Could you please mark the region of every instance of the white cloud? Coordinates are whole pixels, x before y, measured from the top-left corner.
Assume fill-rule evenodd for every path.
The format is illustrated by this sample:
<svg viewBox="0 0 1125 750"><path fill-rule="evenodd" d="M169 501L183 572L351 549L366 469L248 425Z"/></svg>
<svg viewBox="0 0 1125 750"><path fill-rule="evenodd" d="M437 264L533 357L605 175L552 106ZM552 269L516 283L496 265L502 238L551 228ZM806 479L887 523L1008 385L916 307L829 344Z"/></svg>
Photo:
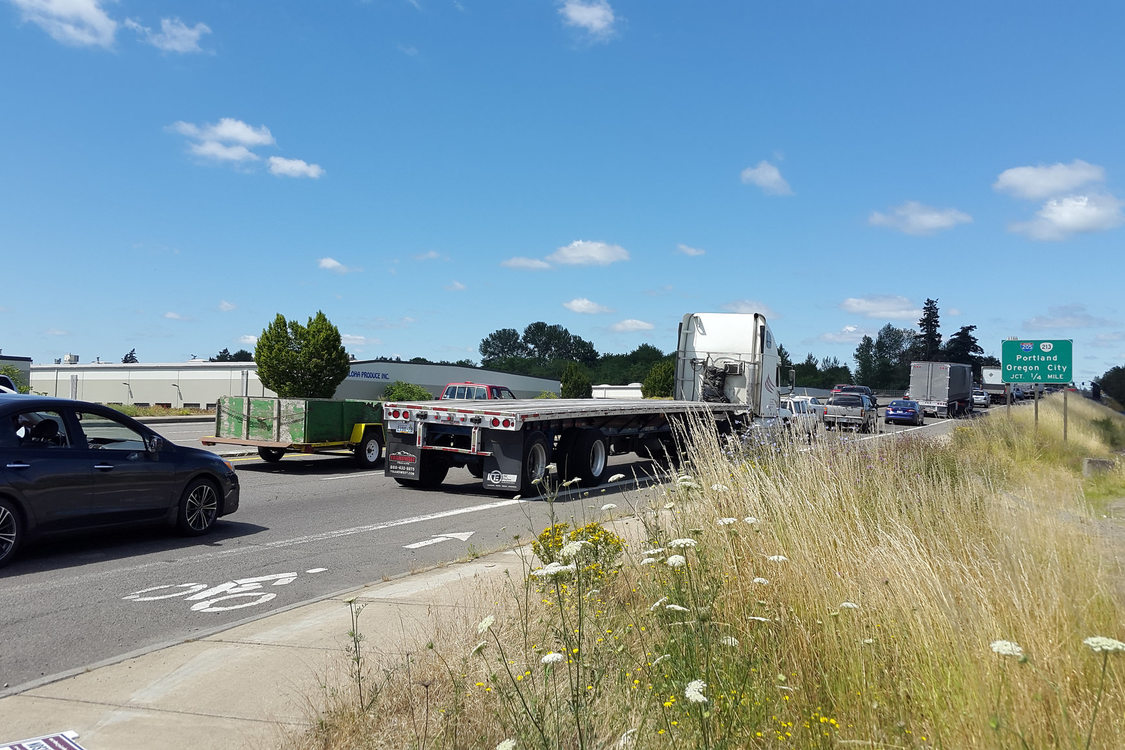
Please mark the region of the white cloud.
<svg viewBox="0 0 1125 750"><path fill-rule="evenodd" d="M772 319L778 317L773 310L763 303L758 301L745 299L731 302L721 305L721 309L725 311L739 313L760 313L766 316L767 319Z"/></svg>
<svg viewBox="0 0 1125 750"><path fill-rule="evenodd" d="M505 267L526 270L546 270L551 268L550 264L542 260L524 257L515 257L502 261L500 265Z"/></svg>
<svg viewBox="0 0 1125 750"><path fill-rule="evenodd" d="M753 184L763 189L767 193L777 195L792 195L793 191L788 183L782 176L778 168L764 159L754 167L748 167L741 172L741 181L745 184Z"/></svg>
<svg viewBox="0 0 1125 750"><path fill-rule="evenodd" d="M102 8L101 0L11 0L18 9L23 19L39 26L58 42L75 46L97 46L108 48L113 47L117 24Z"/></svg>
<svg viewBox="0 0 1125 750"><path fill-rule="evenodd" d="M380 339L371 338L361 335L341 333L341 343L348 347L361 350L369 346L377 346L381 344Z"/></svg>
<svg viewBox="0 0 1125 750"><path fill-rule="evenodd" d="M635 319L626 319L612 325L611 330L618 332L631 332L651 330L655 327L650 323Z"/></svg>
<svg viewBox="0 0 1125 750"><path fill-rule="evenodd" d="M904 296L894 295L873 295L868 297L858 298L847 298L840 304L840 308L846 312L871 318L895 320L917 320L921 318L922 312L921 308Z"/></svg>
<svg viewBox="0 0 1125 750"><path fill-rule="evenodd" d="M449 284L445 286L445 289L451 291L462 291L467 288L464 284L458 281L454 280Z"/></svg>
<svg viewBox="0 0 1125 750"><path fill-rule="evenodd" d="M239 344L255 346L259 338L255 335L246 334L239 337L238 342Z"/></svg>
<svg viewBox="0 0 1125 750"><path fill-rule="evenodd" d="M318 260L318 268L340 274L345 274L357 271L358 269L351 268L330 257L323 257Z"/></svg>
<svg viewBox="0 0 1125 750"><path fill-rule="evenodd" d="M686 245L681 243L677 245L678 252L690 256L700 256L705 254L705 250Z"/></svg>
<svg viewBox="0 0 1125 750"><path fill-rule="evenodd" d="M415 260L422 261L442 259L442 255L436 251L432 250L413 256Z"/></svg>
<svg viewBox="0 0 1125 750"><path fill-rule="evenodd" d="M609 308L585 298L576 298L567 302L562 305L573 312L583 314L593 314L613 312Z"/></svg>
<svg viewBox="0 0 1125 750"><path fill-rule="evenodd" d="M1105 175L1102 167L1077 159L1069 164L1058 163L1047 166L1027 166L1011 168L1001 173L993 185L994 190L1009 193L1018 197L1030 200L1038 200L1072 191L1084 185L1095 182L1099 183L1104 181Z"/></svg>
<svg viewBox="0 0 1125 750"><path fill-rule="evenodd" d="M218 310L225 312L233 311L236 307L236 305L226 300L221 300L218 306Z"/></svg>
<svg viewBox="0 0 1125 750"><path fill-rule="evenodd" d="M607 0L564 0L559 10L565 25L580 28L593 38L599 40L605 40L613 36L616 19L615 13Z"/></svg>
<svg viewBox="0 0 1125 750"><path fill-rule="evenodd" d="M171 126L172 130L197 141L215 141L225 143L235 143L250 147L254 147L274 144L275 140L267 126L263 125L256 128L240 120L233 118L221 118L219 122L210 124L198 125L182 121L177 121Z"/></svg>
<svg viewBox="0 0 1125 750"><path fill-rule="evenodd" d="M1049 330L1087 328L1117 325L1115 321L1096 317L1087 312L1085 305L1079 304L1069 304L1071 305L1053 306L1047 308L1047 315L1036 316L1024 322L1024 327L1030 330Z"/></svg>
<svg viewBox="0 0 1125 750"><path fill-rule="evenodd" d="M132 19L127 19L123 24L128 28L138 33L144 41L164 51L182 53L203 52L198 42L204 34L211 33L211 29L206 24L197 23L190 28L178 18L166 19L161 19L161 32L154 32L149 28Z"/></svg>
<svg viewBox="0 0 1125 750"><path fill-rule="evenodd" d="M191 152L198 156L219 161L241 162L246 161L257 161L259 157L243 145L226 145L214 140L191 144L189 148Z"/></svg>
<svg viewBox="0 0 1125 750"><path fill-rule="evenodd" d="M959 224L972 222L972 216L953 208L939 209L924 205L916 201L908 201L900 206L894 208L887 214L876 211L872 212L868 221L870 225L890 227L911 235L928 235L943 230L949 229Z"/></svg>
<svg viewBox="0 0 1125 750"><path fill-rule="evenodd" d="M70 335L68 331L60 329L51 328L44 331L45 335L54 336L65 336Z"/></svg>
<svg viewBox="0 0 1125 750"><path fill-rule="evenodd" d="M274 156L268 158L269 170L273 175L300 178L306 178L317 179L323 175L325 171L322 167L316 164L310 164L300 159L290 159Z"/></svg>
<svg viewBox="0 0 1125 750"><path fill-rule="evenodd" d="M1125 341L1125 331L1117 331L1115 332L1102 333L1095 335L1094 340L1094 344L1101 346L1113 345Z"/></svg>
<svg viewBox="0 0 1125 750"><path fill-rule="evenodd" d="M820 335L818 340L828 343L858 344L867 333L863 330L853 325L848 325L836 332L828 332Z"/></svg>
<svg viewBox="0 0 1125 750"><path fill-rule="evenodd" d="M615 262L629 260L629 253L622 246L594 241L577 240L566 246L558 248L555 252L547 256L548 261L566 265L608 265Z"/></svg>
<svg viewBox="0 0 1125 750"><path fill-rule="evenodd" d="M187 320L187 318L179 313L172 311L167 312L162 316L166 319L175 320Z"/></svg>
<svg viewBox="0 0 1125 750"><path fill-rule="evenodd" d="M1063 240L1073 234L1108 230L1120 226L1125 219L1122 213L1122 201L1107 193L1096 193L1087 195L1072 195L1048 200L1040 209L1031 221L1011 224L1009 230L1024 235L1036 240L1049 241Z"/></svg>

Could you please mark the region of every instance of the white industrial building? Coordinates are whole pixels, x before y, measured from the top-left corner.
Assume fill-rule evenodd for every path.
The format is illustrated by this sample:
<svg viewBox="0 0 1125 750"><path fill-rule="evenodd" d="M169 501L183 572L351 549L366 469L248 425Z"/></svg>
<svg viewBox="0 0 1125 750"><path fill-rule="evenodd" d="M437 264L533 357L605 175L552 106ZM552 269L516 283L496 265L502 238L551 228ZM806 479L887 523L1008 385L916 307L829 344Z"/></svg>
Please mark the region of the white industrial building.
<svg viewBox="0 0 1125 750"><path fill-rule="evenodd" d="M101 403L212 409L220 396L275 396L258 378L256 364L252 362L215 362L196 360L183 363L93 363L79 364L76 357L67 357L71 362L47 365L30 364L30 383L32 392ZM472 367L367 360L352 362L348 377L337 388L334 398L380 399L386 386L397 381L419 385L437 397L447 383L467 381L506 385L519 398L533 398L546 391L560 393L559 380L517 375Z"/></svg>

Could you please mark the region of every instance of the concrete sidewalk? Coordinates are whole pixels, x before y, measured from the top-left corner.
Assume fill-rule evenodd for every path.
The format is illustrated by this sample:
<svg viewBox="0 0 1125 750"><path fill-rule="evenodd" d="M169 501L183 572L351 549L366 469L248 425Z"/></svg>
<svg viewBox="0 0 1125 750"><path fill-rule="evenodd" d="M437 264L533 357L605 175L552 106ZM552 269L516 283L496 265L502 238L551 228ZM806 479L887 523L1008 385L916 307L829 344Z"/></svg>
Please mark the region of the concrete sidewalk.
<svg viewBox="0 0 1125 750"><path fill-rule="evenodd" d="M519 581L523 576L522 550L502 552L385 582L291 609L196 640L170 645L104 665L93 665L73 675L0 699L0 746L22 739L74 730L79 744L88 750L276 747L282 732L306 727L324 693L323 683L347 675L347 651L351 622L347 599L366 605L359 622L370 664L381 654L399 654L446 618L477 617L490 600L479 593L503 582L509 572ZM65 647L82 648L79 640Z"/></svg>

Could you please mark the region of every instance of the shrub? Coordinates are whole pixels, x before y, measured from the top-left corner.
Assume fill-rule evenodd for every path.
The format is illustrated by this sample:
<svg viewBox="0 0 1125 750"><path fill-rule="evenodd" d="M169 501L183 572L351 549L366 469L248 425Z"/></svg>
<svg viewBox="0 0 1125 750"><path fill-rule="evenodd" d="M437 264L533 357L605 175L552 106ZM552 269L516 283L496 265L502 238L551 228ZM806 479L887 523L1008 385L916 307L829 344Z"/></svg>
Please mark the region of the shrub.
<svg viewBox="0 0 1125 750"><path fill-rule="evenodd" d="M580 398L587 399L592 397L592 383L581 366L574 362L570 362L566 367L560 380L562 398Z"/></svg>
<svg viewBox="0 0 1125 750"><path fill-rule="evenodd" d="M653 366L642 384L642 397L647 398L669 398L673 396L674 384L674 364L670 361L665 360L657 363Z"/></svg>
<svg viewBox="0 0 1125 750"><path fill-rule="evenodd" d="M429 400L433 399L432 394L421 386L403 381L396 381L385 387L383 394L382 399L386 401L410 401Z"/></svg>

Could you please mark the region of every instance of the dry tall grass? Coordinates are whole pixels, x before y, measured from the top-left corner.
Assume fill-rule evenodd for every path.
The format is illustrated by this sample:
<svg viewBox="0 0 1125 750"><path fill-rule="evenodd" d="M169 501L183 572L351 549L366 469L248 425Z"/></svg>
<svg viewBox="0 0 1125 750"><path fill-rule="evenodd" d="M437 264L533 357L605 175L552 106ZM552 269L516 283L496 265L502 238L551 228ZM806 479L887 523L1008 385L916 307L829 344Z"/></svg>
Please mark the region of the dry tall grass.
<svg viewBox="0 0 1125 750"><path fill-rule="evenodd" d="M1125 653L1095 652L1082 641L1093 635L1125 640L1125 604L1112 595L1125 550L1098 531L1108 522L1086 502L1081 458L1110 456L1125 443L1125 419L1085 400L1070 399L1067 443L1062 440L1061 397L1043 401L1036 430L1027 407L964 423L946 440L900 438L847 443L831 436L806 451L783 445L734 446L697 429L692 436L692 464L663 486L628 494L648 538L630 541L622 565L605 579L592 580L577 550L575 570L509 582L502 592L483 593L479 620L443 623L418 644L411 658L370 666L379 688L365 711L343 690L327 693L311 730L292 739L292 748L493 748L510 739L519 748L943 747L1114 748L1125 747ZM1100 491L1125 495L1125 470L1096 480Z"/></svg>

